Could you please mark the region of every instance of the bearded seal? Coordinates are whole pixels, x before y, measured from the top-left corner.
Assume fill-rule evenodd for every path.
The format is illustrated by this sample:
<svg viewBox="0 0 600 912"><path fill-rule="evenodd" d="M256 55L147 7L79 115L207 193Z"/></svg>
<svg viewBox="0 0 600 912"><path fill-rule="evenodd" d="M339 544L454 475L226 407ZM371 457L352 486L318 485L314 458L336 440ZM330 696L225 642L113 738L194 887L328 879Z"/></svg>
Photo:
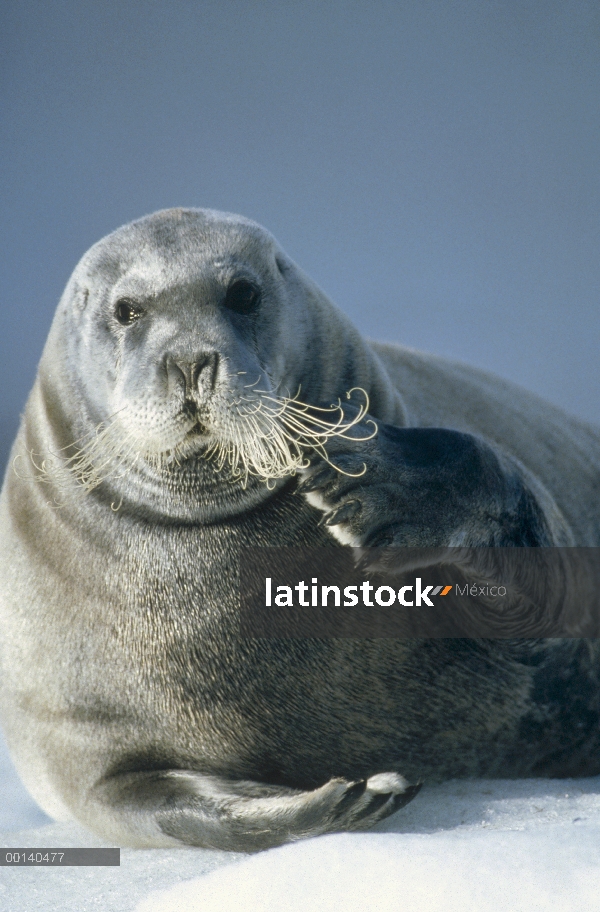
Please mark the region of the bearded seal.
<svg viewBox="0 0 600 912"><path fill-rule="evenodd" d="M486 373L397 346L369 344L262 227L242 217L205 210L173 209L156 213L119 229L91 248L77 266L60 301L12 454L0 501L1 714L12 756L27 787L46 812L58 819L76 819L110 840L136 846L192 845L250 851L310 835L369 826L412 799L422 779L482 775L579 775L600 772L599 646L583 639L536 641L529 647L499 640L243 639L237 631L236 561L243 546L376 544L528 546L599 546L600 431ZM368 472L340 474L318 455L305 459L314 442L303 409L336 400L357 386L368 394L369 416L380 433L358 441L332 436L337 464L364 462Z"/></svg>

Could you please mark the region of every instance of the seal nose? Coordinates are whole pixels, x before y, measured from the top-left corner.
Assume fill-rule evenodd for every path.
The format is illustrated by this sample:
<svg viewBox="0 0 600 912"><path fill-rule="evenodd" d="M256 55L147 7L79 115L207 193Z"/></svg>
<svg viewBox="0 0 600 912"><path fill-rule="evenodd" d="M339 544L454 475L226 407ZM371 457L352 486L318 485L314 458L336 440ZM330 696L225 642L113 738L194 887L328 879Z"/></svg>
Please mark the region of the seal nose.
<svg viewBox="0 0 600 912"><path fill-rule="evenodd" d="M214 352L197 354L193 357L187 357L168 355L167 360L167 371L169 383L173 382L180 385L183 381L186 396L199 391L201 387L206 391L212 391L216 383L217 372L219 359L218 353Z"/></svg>

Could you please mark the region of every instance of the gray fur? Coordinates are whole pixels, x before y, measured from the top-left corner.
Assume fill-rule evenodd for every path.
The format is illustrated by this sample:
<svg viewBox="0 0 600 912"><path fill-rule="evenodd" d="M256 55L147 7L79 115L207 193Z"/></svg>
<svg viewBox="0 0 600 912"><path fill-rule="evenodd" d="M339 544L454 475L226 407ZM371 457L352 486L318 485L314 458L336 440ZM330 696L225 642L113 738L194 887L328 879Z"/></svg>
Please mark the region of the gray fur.
<svg viewBox="0 0 600 912"><path fill-rule="evenodd" d="M15 445L0 504L1 710L10 749L25 783L44 809L59 819L75 818L117 843L139 845L189 844L249 851L332 830L367 827L412 799L422 779L482 775L578 775L599 773L599 648L594 640L526 641L250 640L237 636L237 560L243 545L330 545L337 538L350 544L600 545L600 431L488 374L396 346L368 344L262 228L244 219L203 210L167 210L126 226L94 246L79 263L60 302ZM299 476L233 483L200 455L208 439L218 439L232 389L237 394L256 379L268 389L318 404L334 401L353 386L366 389L380 431L369 444L331 441L335 460L365 460L369 470L359 484L316 461ZM184 426L189 411L204 430L185 438L181 460L162 467L143 457L85 493L71 471L46 472L41 461L60 466L60 452L116 415L121 431L158 449ZM223 307L228 286L241 277L262 290L260 308L249 316ZM129 327L117 325L115 306L124 299L143 305L145 316ZM414 507L434 492L434 512ZM493 566L467 569L493 576Z"/></svg>

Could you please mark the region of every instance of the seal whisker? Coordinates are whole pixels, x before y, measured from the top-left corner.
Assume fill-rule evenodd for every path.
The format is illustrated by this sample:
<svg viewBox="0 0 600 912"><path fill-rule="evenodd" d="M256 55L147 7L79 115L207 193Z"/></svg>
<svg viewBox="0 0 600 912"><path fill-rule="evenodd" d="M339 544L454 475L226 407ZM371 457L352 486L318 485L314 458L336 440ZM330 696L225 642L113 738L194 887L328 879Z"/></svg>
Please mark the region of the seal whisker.
<svg viewBox="0 0 600 912"><path fill-rule="evenodd" d="M342 474L349 474L330 461L326 448L327 441L336 437L357 440L369 440L377 429L361 438L351 437L351 430L362 421L368 410L368 396L363 389L364 401L354 416L346 421L341 403L327 407L314 406L299 399L300 386L295 396L279 398L268 391L253 390L254 395L231 395L228 409L218 411L216 422L222 436L203 452L193 454L214 462L216 471L221 473L227 468L231 480L238 482L245 488L251 475L268 482L293 474L309 465L305 452L312 450ZM98 424L91 432L39 461L36 453L30 452L30 459L39 480L66 490L68 478L75 478L82 493L90 493L108 479L123 479L143 460L159 475L180 467L189 457L180 439L164 450L150 449L140 434L124 429L122 421L124 409L119 409L105 422Z"/></svg>
<svg viewBox="0 0 600 912"><path fill-rule="evenodd" d="M330 407L313 406L299 400L300 386L295 397L278 398L269 391L254 390L254 396L231 396L227 413L220 413L217 418L222 436L221 440L211 446L202 454L204 458L215 461L216 471L222 472L227 465L230 478L247 487L249 476L257 476L267 482L290 475L307 466L306 450L312 450L342 474L350 474L330 461L326 449L327 440L337 437L359 441L371 439L378 430L373 422L374 430L359 438L350 434L351 429L360 423L368 412L368 394L363 389L364 401L353 418L345 419L341 401ZM345 395L351 398L351 391Z"/></svg>

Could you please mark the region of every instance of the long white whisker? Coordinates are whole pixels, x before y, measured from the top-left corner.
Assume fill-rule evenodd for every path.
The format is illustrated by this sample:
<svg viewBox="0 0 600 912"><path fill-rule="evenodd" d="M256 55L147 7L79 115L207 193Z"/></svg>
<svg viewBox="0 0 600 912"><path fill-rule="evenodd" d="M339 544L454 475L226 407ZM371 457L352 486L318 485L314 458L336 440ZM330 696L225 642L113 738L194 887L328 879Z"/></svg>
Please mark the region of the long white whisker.
<svg viewBox="0 0 600 912"><path fill-rule="evenodd" d="M329 460L327 442L337 437L359 443L371 439L377 431L375 423L368 419L369 398L365 391L360 390L364 400L352 418L346 419L341 401L328 407L313 406L300 400L300 387L295 396L276 397L272 391L256 389L260 377L244 388L248 393L234 392L213 418L215 438L204 449L190 452L182 437L163 450L150 449L142 434L126 430L119 418L121 410L87 434L57 452L51 452L42 458L32 452L28 454L38 480L53 484L55 488L73 493L72 478L83 495L92 491L105 481L124 479L143 461L159 475L183 468L189 458L209 459L218 473L227 473L230 480L246 487L251 476L258 477L272 487L276 479L291 475L308 466L307 452L313 451L343 474L349 474ZM189 425L182 432L187 434Z"/></svg>

